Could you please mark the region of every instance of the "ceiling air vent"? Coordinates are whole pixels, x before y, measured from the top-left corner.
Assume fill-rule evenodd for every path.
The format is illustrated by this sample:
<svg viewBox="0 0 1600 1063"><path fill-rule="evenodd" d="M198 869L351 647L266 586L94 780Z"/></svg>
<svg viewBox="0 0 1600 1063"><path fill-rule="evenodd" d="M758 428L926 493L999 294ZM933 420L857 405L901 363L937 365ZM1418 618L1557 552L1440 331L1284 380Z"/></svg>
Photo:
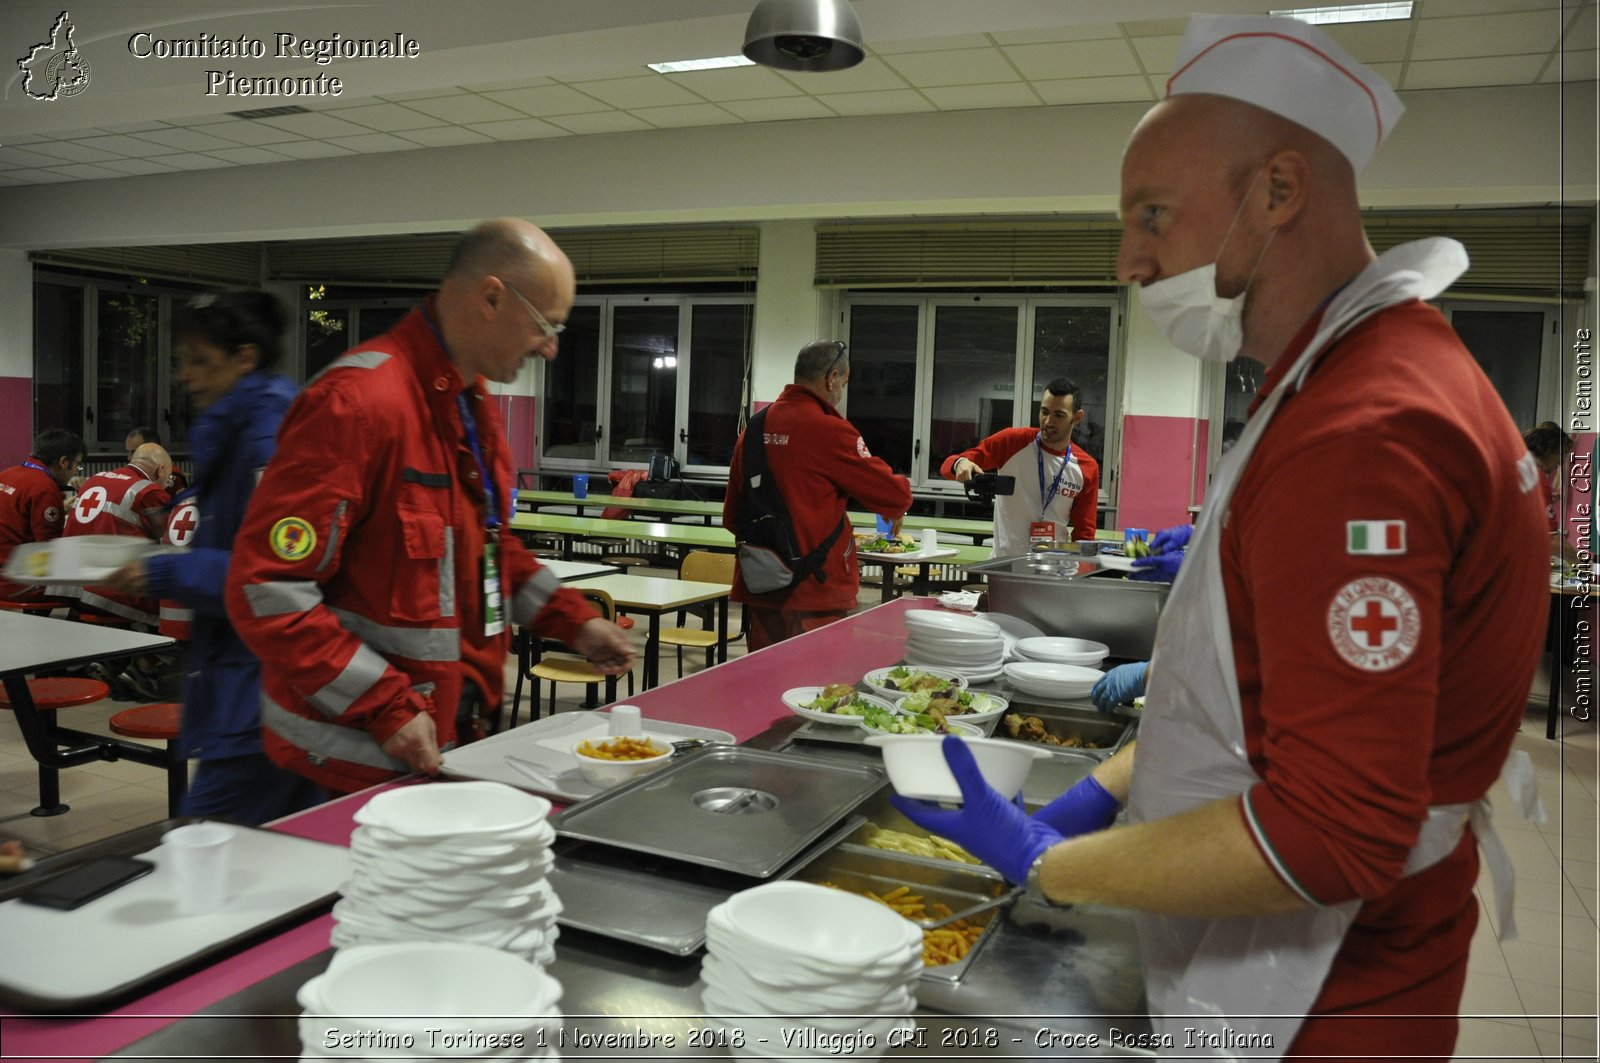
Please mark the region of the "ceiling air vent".
<svg viewBox="0 0 1600 1063"><path fill-rule="evenodd" d="M227 112L230 116L243 119L259 119L304 113L310 113L308 108L297 105L285 105L275 107L255 109L236 112Z"/></svg>

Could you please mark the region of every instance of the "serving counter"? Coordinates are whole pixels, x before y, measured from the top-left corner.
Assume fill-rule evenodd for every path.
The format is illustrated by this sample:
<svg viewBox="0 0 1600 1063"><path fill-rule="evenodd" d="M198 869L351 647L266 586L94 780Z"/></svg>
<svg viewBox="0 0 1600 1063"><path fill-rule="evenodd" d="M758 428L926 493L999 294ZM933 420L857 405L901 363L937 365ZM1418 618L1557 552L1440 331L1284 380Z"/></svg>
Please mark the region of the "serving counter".
<svg viewBox="0 0 1600 1063"><path fill-rule="evenodd" d="M1019 904L1010 908L959 984L924 979L917 984L918 1042L888 1049L889 1058L1000 1056L1061 1059L1121 1054L1112 1046L1148 1033L1132 918L1122 912L1095 908L1051 909ZM106 1015L74 1019L0 1015L4 1059L190 1058L295 1058L299 1051L295 990L327 965L332 917L324 914L138 998ZM729 1047L702 1012L698 956L678 957L577 930L563 929L550 971L565 987L560 1007L567 1017L563 1058L683 1059L724 1057ZM799 720L786 710L779 696L788 688L828 681L843 672L862 673L901 659L905 639L904 612L929 602L901 599L635 697L645 717L722 728L756 748L784 748ZM356 809L384 788L375 788L280 821L272 829L348 845Z"/></svg>

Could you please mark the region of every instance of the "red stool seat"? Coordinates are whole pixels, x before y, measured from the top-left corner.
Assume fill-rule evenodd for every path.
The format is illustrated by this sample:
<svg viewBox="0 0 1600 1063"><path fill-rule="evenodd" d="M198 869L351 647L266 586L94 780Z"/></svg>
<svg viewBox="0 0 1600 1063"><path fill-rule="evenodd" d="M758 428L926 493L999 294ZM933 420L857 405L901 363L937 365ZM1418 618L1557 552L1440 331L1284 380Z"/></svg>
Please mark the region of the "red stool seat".
<svg viewBox="0 0 1600 1063"><path fill-rule="evenodd" d="M0 601L0 610L20 612L31 615L42 615L47 614L65 603L58 602L28 601Z"/></svg>
<svg viewBox="0 0 1600 1063"><path fill-rule="evenodd" d="M128 737L165 740L174 740L180 732L181 708L180 703L156 703L139 706L121 711L109 717L109 726L114 733Z"/></svg>
<svg viewBox="0 0 1600 1063"><path fill-rule="evenodd" d="M93 612L83 612L73 618L79 622L111 627L127 628L132 626L132 621L118 615Z"/></svg>
<svg viewBox="0 0 1600 1063"><path fill-rule="evenodd" d="M93 703L107 698L110 693L109 686L102 681L80 677L41 677L27 680L28 686L35 708L41 711L50 711ZM9 695L0 687L0 706L10 707Z"/></svg>

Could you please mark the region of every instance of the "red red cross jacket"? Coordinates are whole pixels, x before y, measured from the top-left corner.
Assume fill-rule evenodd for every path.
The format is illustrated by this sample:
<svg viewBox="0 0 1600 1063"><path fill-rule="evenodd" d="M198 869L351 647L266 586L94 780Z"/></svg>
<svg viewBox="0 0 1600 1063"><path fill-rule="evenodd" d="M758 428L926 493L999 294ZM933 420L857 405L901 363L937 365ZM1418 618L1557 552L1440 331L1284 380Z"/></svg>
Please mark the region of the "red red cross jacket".
<svg viewBox="0 0 1600 1063"><path fill-rule="evenodd" d="M49 541L62 533L64 517L63 490L35 457L29 465L20 464L0 472L0 567L8 560L15 547L24 543ZM0 581L0 598L36 593L37 588Z"/></svg>
<svg viewBox="0 0 1600 1063"><path fill-rule="evenodd" d="M118 535L157 541L163 534L170 495L164 486L153 481L137 466L127 465L122 468L97 474L89 479L79 492L66 521L64 536L97 535ZM130 596L104 587L86 587L73 594L87 607L155 628L159 622L159 602L155 599Z"/></svg>
<svg viewBox="0 0 1600 1063"><path fill-rule="evenodd" d="M191 543L199 523L199 510L194 495L176 500L168 515L162 541L164 545L186 550ZM177 599L164 598L159 601L159 634L186 641L189 637L194 610Z"/></svg>
<svg viewBox="0 0 1600 1063"><path fill-rule="evenodd" d="M910 507L912 498L908 480L895 474L885 462L872 456L856 428L821 397L797 384L789 384L765 414L767 465L791 518L798 550L804 553L816 548L843 519L850 499L887 517L898 518ZM736 570L733 600L773 606L796 612L825 611L855 607L860 576L851 529L847 525L823 563L824 582L809 578L783 592L752 596ZM742 460L744 437L741 433L730 463L729 482L723 513L724 528L737 529L741 485L744 481Z"/></svg>
<svg viewBox="0 0 1600 1063"><path fill-rule="evenodd" d="M441 750L456 743L455 719L465 679L478 684L491 708L500 702L509 634L484 635L481 564L487 539L485 491L458 411L457 396L465 391L499 500L501 527L496 535L507 620L566 642L595 612L522 547L508 529L515 470L499 419L480 382L465 386L421 309L413 311L390 332L340 357L296 398L279 431L277 451L254 492L233 550L227 585L227 611L244 643L261 659L263 746L273 761L339 792L359 789L409 771L380 746L420 711L432 713Z"/></svg>

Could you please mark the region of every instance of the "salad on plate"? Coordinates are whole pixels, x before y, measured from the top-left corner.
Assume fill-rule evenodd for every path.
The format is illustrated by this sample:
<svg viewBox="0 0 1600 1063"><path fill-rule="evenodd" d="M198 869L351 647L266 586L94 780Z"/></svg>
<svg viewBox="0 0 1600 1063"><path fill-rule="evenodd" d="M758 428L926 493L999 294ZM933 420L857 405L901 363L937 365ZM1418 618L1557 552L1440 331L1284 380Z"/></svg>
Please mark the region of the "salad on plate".
<svg viewBox="0 0 1600 1063"><path fill-rule="evenodd" d="M941 693L915 692L900 700L899 706L902 712L930 714L936 709L944 717L972 714L987 714L1003 710L1007 703L997 696L965 689L953 689Z"/></svg>
<svg viewBox="0 0 1600 1063"><path fill-rule="evenodd" d="M802 703L802 707L815 712L844 716L861 716L870 711L885 711L858 693L851 684L835 683L822 687L815 698L810 702Z"/></svg>

